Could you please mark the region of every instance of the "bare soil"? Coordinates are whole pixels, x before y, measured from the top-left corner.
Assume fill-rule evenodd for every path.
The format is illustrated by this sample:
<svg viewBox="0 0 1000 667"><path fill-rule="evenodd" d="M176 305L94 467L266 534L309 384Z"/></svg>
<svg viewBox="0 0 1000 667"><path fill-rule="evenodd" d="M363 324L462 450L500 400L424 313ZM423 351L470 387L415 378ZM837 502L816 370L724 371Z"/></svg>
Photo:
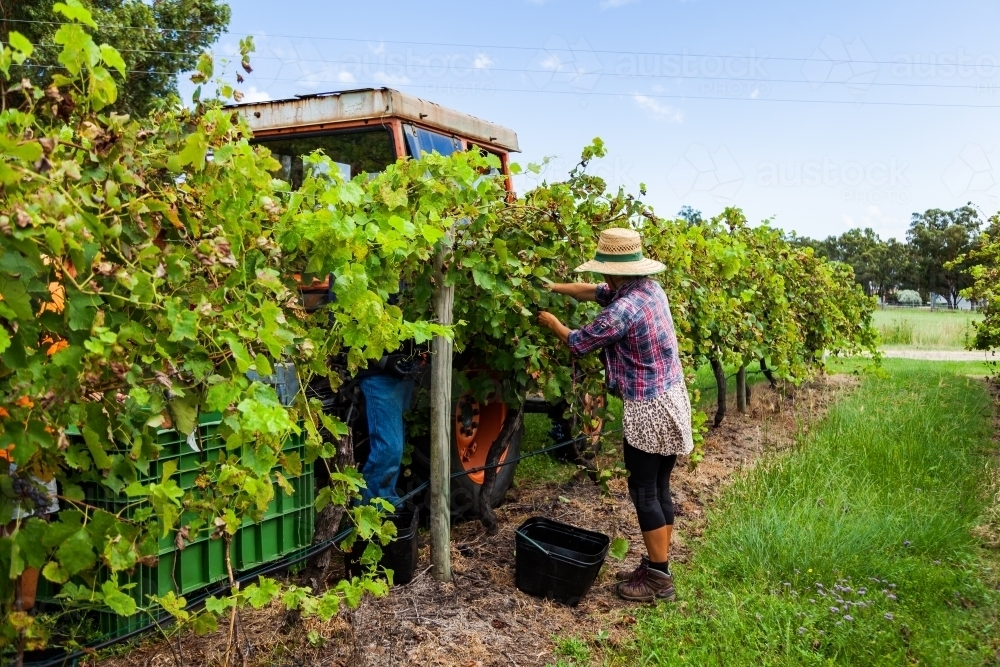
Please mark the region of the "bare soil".
<svg viewBox="0 0 1000 667"><path fill-rule="evenodd" d="M501 528L496 536L487 536L478 521L453 527L452 560L454 583L439 583L431 577L426 535L421 535L420 564L413 582L393 588L385 599L366 599L356 610L343 612L328 623L292 617L278 607L242 611L241 623L252 650L247 660L230 663L249 665L372 667L404 665L487 666L528 667L556 663L555 639L573 636L589 642L602 630L602 641L592 647L596 654L618 652L631 641L635 606L615 598L614 570L635 567L644 549L624 478L611 480L611 493L603 497L598 487L584 476L564 485L522 483L508 493L507 502L496 511ZM705 458L695 469L679 464L672 478L677 516L672 553L673 562L686 562L691 556L691 544L702 534L710 504L729 481L767 453L788 448L819 419L838 396L858 384L854 377L842 375L820 378L784 397L763 385L756 385L747 415L739 415L732 405L725 423L706 436ZM630 540L630 548L623 564L609 559L590 592L577 607L568 607L522 594L514 586L514 529L532 516L543 516ZM204 637L182 635L169 642L151 640L101 664L107 667L164 667L176 665L220 665L226 650L227 631ZM610 452L602 457L602 466L613 465L618 455ZM684 580L677 579L678 595L684 597Z"/></svg>

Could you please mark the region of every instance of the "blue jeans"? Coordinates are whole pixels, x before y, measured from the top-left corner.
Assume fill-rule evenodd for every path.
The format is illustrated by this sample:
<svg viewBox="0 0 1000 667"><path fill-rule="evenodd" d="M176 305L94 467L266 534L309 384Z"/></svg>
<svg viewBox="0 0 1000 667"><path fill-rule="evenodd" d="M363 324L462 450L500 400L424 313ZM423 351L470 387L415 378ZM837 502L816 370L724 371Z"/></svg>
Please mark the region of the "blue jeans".
<svg viewBox="0 0 1000 667"><path fill-rule="evenodd" d="M370 454L361 472L368 487L362 490L361 502L366 505L373 497L379 497L395 504L399 499L396 488L405 442L405 428L402 415L409 407L414 382L389 375L373 375L361 379L359 385L365 397L369 434Z"/></svg>

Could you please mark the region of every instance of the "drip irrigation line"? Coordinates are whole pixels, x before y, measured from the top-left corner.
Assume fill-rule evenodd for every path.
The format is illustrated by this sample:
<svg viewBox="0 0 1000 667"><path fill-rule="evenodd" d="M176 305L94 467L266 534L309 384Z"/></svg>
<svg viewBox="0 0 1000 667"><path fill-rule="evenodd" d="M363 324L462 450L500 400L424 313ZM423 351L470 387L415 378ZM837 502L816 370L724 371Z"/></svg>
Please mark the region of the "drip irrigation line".
<svg viewBox="0 0 1000 667"><path fill-rule="evenodd" d="M342 530L330 538L292 554L280 560L261 566L234 579L240 585L274 572L288 568L322 553L347 538L355 528L351 526ZM172 624L175 619L170 615L156 619L147 625L132 630L116 638L104 640L68 655L40 663L27 663L28 667L58 667L69 664L91 653L128 640L156 628L161 629ZM579 441L599 436L621 432L621 427L594 434L581 435L498 463L451 473L450 479L492 468L499 468L573 444ZM196 611L210 597L227 592L231 587L227 582L206 590L191 598L185 608L186 611ZM399 509L429 486L429 482L424 482L398 500L393 507Z"/></svg>

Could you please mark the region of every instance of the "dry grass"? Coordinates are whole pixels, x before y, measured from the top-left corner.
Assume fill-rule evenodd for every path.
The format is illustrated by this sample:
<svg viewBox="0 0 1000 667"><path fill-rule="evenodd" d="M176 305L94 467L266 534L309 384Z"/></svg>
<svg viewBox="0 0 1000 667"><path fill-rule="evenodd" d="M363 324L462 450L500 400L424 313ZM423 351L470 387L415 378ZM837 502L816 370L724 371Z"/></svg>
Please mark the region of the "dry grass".
<svg viewBox="0 0 1000 667"><path fill-rule="evenodd" d="M921 309L880 309L875 312L874 323L881 336L883 345L887 348L945 349L965 349L971 342L976 334L972 324L982 320L982 315L976 312Z"/></svg>
<svg viewBox="0 0 1000 667"><path fill-rule="evenodd" d="M386 599L365 601L356 611L343 613L327 624L292 617L277 606L243 613L242 622L253 651L245 665L315 665L373 667L386 665L527 666L556 663L554 638L576 636L593 645L604 658L626 651L631 642L635 607L615 598L613 571L618 567L634 567L643 551L641 536L628 496L624 478L611 481L611 494L604 496L585 476L566 483L520 484L497 513L501 528L497 536L487 537L477 521L453 527L452 560L454 583L438 583L429 574L429 556L425 535L421 535L419 574L410 584L394 588ZM840 392L857 384L850 376L832 376L797 389L792 400L761 386L756 387L748 415L739 416L733 408L725 424L708 435L705 458L695 470L680 466L673 477L678 520L672 559L684 563L690 556L689 542L698 538L704 526L705 511L722 486L766 452L787 448L819 418ZM608 561L587 597L574 608L527 596L514 587L514 531L527 517L544 516L630 540L630 548L624 563ZM167 667L180 664L219 665L225 651L226 635L222 632L205 637L181 636L182 656L163 641L150 641L126 654L100 663L106 667ZM618 456L609 452L601 463L612 466Z"/></svg>

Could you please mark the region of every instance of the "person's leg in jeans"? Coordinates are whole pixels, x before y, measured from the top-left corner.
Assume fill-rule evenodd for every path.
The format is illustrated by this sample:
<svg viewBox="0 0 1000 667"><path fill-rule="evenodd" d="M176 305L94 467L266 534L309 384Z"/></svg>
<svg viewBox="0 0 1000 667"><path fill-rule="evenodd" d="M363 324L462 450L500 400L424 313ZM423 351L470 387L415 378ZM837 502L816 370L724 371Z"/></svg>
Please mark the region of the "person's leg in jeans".
<svg viewBox="0 0 1000 667"><path fill-rule="evenodd" d="M389 375L374 375L363 378L359 383L365 398L369 432L370 454L361 472L368 487L362 490L361 502L366 505L373 497L380 497L392 503L399 501L396 487L405 441L405 427L402 414L408 409L413 386L413 380L405 380Z"/></svg>

